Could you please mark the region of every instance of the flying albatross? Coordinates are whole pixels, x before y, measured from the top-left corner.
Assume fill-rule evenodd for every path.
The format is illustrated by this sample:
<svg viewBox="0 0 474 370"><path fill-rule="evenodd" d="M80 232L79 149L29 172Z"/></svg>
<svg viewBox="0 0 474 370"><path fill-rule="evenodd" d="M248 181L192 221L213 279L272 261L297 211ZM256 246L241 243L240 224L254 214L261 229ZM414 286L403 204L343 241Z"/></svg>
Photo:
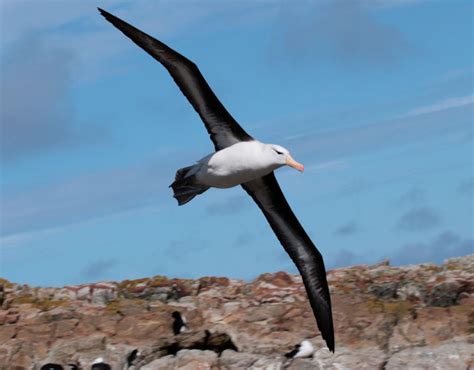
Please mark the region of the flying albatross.
<svg viewBox="0 0 474 370"><path fill-rule="evenodd" d="M212 187L227 188L239 185L251 196L263 213L280 242L295 264L301 274L318 327L329 349L334 352L334 334L330 296L323 259L292 211L285 198L273 173L277 168L288 165L300 171L304 170L303 165L295 161L290 155L288 150L278 145L266 144L254 139L238 124L218 99L194 63L164 44L111 14L99 8L100 13L111 23L166 68L175 82L201 118L215 147L215 152L203 158L194 165L179 169L176 174L175 181L170 185L180 206Z"/></svg>

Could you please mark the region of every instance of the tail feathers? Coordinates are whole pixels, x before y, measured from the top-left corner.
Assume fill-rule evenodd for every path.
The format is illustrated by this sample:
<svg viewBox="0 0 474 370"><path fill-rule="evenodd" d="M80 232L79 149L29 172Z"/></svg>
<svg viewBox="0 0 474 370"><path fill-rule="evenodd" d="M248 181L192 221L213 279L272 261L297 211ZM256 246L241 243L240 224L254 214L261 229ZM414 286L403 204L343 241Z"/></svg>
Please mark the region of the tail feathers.
<svg viewBox="0 0 474 370"><path fill-rule="evenodd" d="M170 186L173 190L174 194L174 198L178 200L178 205L184 205L190 201L196 196L206 191L209 188L197 183L194 175L187 176L190 171L194 166L190 166L183 168L179 169L176 173L175 180Z"/></svg>
<svg viewBox="0 0 474 370"><path fill-rule="evenodd" d="M185 167L177 170L175 177L175 182L181 180L185 178L188 173L196 166L187 166L189 167Z"/></svg>

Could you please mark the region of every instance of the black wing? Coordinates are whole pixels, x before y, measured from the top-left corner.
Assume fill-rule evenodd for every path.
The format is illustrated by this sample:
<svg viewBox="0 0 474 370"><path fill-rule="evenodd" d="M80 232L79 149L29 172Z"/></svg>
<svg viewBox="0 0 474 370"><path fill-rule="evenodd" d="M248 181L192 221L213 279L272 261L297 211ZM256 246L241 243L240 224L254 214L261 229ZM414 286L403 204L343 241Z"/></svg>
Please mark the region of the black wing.
<svg viewBox="0 0 474 370"><path fill-rule="evenodd" d="M200 116L204 123L217 151L241 141L249 141L254 139L247 134L228 112L216 96L204 78L195 64L163 43L157 40L102 9L98 8L101 14L135 43L143 49L166 68L182 92L186 97Z"/></svg>
<svg viewBox="0 0 474 370"><path fill-rule="evenodd" d="M295 264L302 276L309 300L321 334L330 350L334 353L334 334L330 296L323 259L321 255L308 236L292 211L285 198L273 173L241 185L259 206L280 242Z"/></svg>

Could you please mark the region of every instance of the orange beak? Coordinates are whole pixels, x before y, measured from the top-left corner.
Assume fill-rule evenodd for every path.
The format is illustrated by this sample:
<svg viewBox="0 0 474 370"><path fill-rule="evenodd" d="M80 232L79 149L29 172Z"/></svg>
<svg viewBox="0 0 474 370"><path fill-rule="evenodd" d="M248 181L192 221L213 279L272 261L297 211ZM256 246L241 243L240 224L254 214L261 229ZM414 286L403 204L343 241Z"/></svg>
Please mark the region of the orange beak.
<svg viewBox="0 0 474 370"><path fill-rule="evenodd" d="M292 167L296 169L301 172L305 171L304 170L304 165L295 161L289 154L286 160L286 163L287 165Z"/></svg>

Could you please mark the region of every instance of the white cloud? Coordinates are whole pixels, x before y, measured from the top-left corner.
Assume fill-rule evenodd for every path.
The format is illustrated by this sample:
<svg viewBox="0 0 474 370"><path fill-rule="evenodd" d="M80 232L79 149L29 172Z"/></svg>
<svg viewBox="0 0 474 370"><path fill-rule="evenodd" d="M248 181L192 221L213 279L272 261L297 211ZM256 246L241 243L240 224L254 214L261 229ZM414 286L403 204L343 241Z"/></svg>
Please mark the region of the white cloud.
<svg viewBox="0 0 474 370"><path fill-rule="evenodd" d="M408 6L423 2L425 0L365 0L364 3L368 6L376 8L391 8L395 7Z"/></svg>
<svg viewBox="0 0 474 370"><path fill-rule="evenodd" d="M125 216L130 215L137 218L143 217L143 214L150 212L157 213L162 211L162 205L150 204L127 209L114 211L113 209L108 213L103 215L95 214L79 221L69 222L68 218L65 222L61 223L61 226L56 226L41 228L37 230L28 230L17 232L4 236L0 236L0 250L3 249L17 247L23 247L27 245L32 245L61 234L70 234L82 227L91 227L91 225L99 220L111 222ZM35 220L33 219L32 227L35 228Z"/></svg>
<svg viewBox="0 0 474 370"><path fill-rule="evenodd" d="M472 104L474 103L474 95L470 95L462 97L457 97L449 98L427 106L422 106L410 111L404 115L405 117L436 112L452 108L460 107Z"/></svg>
<svg viewBox="0 0 474 370"><path fill-rule="evenodd" d="M345 162L341 160L334 160L330 161L313 164L305 167L306 172L307 171L314 171L319 172L321 171L334 169L343 167L345 164Z"/></svg>
<svg viewBox="0 0 474 370"><path fill-rule="evenodd" d="M2 234L6 237L10 235L17 235L25 232L52 228L130 210L144 207L166 199L171 199L171 195L168 185L173 177L174 169L170 167L159 166L154 159L143 163L125 166L116 169L85 175L79 175L69 179L24 191L16 191L3 192L3 202L0 215L2 219ZM21 239L8 239L9 243L21 241Z"/></svg>
<svg viewBox="0 0 474 370"><path fill-rule="evenodd" d="M52 235L63 229L60 227L51 228L37 231L28 232L24 232L8 235L9 236L0 237L0 245L2 249L5 248L15 247L19 246L40 240L48 236Z"/></svg>
<svg viewBox="0 0 474 370"><path fill-rule="evenodd" d="M333 161L337 158L343 158L398 146L402 146L432 137L460 134L471 131L472 111L472 106L467 98L462 100L451 100L450 104L443 104L444 108L432 109L436 105L431 106L431 110L424 113L400 116L394 119L357 126L351 126L319 132L309 133L303 137L284 141L282 144L288 147L297 147L299 157L305 157L309 160L314 158L323 161Z"/></svg>

